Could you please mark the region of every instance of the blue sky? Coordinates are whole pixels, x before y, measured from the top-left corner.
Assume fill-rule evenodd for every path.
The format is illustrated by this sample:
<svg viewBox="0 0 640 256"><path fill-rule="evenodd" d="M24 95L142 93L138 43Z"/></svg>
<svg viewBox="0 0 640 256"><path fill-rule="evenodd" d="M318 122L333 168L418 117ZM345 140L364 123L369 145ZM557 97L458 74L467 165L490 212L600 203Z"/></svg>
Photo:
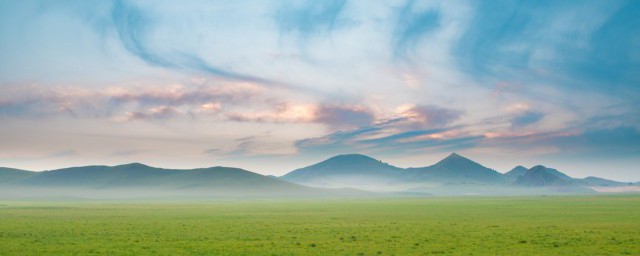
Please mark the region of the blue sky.
<svg viewBox="0 0 640 256"><path fill-rule="evenodd" d="M454 151L503 172L517 165L547 165L578 177L591 175L632 181L640 179L640 1L382 1L329 0L325 1L76 1L0 1L0 165L36 170L91 164L117 164L137 161L164 167L198 167L220 165L240 167L266 174L279 174L342 153L363 153L403 167L429 165Z"/></svg>

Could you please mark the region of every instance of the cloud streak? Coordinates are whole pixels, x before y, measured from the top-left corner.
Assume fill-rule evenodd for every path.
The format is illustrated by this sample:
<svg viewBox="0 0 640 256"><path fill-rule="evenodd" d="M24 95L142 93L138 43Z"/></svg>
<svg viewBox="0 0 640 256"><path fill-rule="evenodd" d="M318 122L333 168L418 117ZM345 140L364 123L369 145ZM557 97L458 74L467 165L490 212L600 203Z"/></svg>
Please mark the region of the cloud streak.
<svg viewBox="0 0 640 256"><path fill-rule="evenodd" d="M155 26L154 19L149 13L145 13L141 8L127 2L120 0L115 0L113 8L112 15L115 27L118 35L125 48L131 53L151 65L167 68L189 71L197 71L227 79L239 81L262 83L263 84L276 84L276 82L261 78L249 75L241 74L216 67L209 64L199 57L189 53L179 50L175 50L167 53L163 53L153 50L152 46L148 43L150 35Z"/></svg>

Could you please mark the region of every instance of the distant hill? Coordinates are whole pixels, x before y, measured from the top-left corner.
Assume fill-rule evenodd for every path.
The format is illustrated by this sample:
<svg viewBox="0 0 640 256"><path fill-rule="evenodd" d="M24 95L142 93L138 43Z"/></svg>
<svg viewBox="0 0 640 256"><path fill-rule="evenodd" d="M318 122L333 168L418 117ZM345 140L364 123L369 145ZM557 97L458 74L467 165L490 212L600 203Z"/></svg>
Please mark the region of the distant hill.
<svg viewBox="0 0 640 256"><path fill-rule="evenodd" d="M573 186L596 187L614 187L629 186L629 183L620 182L596 177L589 177L582 179L573 178L555 169L539 165L529 169L519 166L504 174L515 182L515 184L526 186Z"/></svg>
<svg viewBox="0 0 640 256"><path fill-rule="evenodd" d="M516 179L515 184L522 187L537 188L543 188L550 192L569 193L595 193L596 191L578 182L574 179L554 169L545 167L541 165L537 165L527 170L524 175L520 176Z"/></svg>
<svg viewBox="0 0 640 256"><path fill-rule="evenodd" d="M517 185L534 187L555 186L568 186L573 184L570 182L571 178L567 179L565 177L569 177L553 169L538 165L529 169L522 175L517 177L516 182Z"/></svg>
<svg viewBox="0 0 640 256"><path fill-rule="evenodd" d="M526 173L528 169L520 165L519 165L515 167L508 172L504 174L507 179L511 181L515 181L518 177L522 176Z"/></svg>
<svg viewBox="0 0 640 256"><path fill-rule="evenodd" d="M0 167L0 184L2 184L9 183L28 178L36 174L36 172L27 171L23 170L10 168Z"/></svg>
<svg viewBox="0 0 640 256"><path fill-rule="evenodd" d="M346 155L341 155L330 158L319 163L292 171L281 177L281 179L305 185L325 187L354 187L358 188L378 186L382 184L392 183L402 178L403 173L403 169L388 164L370 157L358 154L350 154Z"/></svg>
<svg viewBox="0 0 640 256"><path fill-rule="evenodd" d="M484 184L498 184L507 182L504 175L496 171L483 166L469 159L455 153L453 153L434 165L420 168L411 168L407 169L414 180L421 180L436 181L450 183L461 183Z"/></svg>
<svg viewBox="0 0 640 256"><path fill-rule="evenodd" d="M108 197L110 192L130 191L132 196L142 193L146 196L160 195L235 196L263 196L268 195L291 196L357 194L352 191L346 191L326 190L310 188L291 183L272 177L268 177L241 169L225 167L217 167L183 170L157 168L137 163L116 166L91 166L67 168L41 172L23 172L11 171L12 175L8 175L9 171L0 170L0 180L5 184L5 188L15 189L20 188L26 191L40 191L44 193L55 192L59 194L79 196L81 197L85 194L98 194Z"/></svg>
<svg viewBox="0 0 640 256"><path fill-rule="evenodd" d="M623 186L633 185L633 184L622 182L615 181L601 178L595 177L590 176L583 179L577 180L580 182L585 185L590 186L612 187Z"/></svg>

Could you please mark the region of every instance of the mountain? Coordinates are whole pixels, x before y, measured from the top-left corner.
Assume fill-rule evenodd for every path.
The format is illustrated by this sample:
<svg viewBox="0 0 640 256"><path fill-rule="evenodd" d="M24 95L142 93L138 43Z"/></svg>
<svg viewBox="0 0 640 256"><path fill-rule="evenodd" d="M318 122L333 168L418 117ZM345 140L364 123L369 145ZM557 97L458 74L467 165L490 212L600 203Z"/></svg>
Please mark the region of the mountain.
<svg viewBox="0 0 640 256"><path fill-rule="evenodd" d="M309 166L295 170L281 177L265 176L237 168L223 167L214 167L185 170L157 168L138 163L134 163L115 166L92 166L76 167L40 172L33 172L8 168L0 168L0 197L24 197L30 195L97 197L111 198L115 195L125 198L146 197L176 197L259 196L314 196L371 195L366 191L412 195L466 195L543 194L561 192L593 192L593 188L602 191L615 191L630 188L632 184L591 177L576 180L557 170L538 165L528 169L518 165L506 174L502 174L458 154L453 153L433 165L424 167L403 169L360 154L339 155Z"/></svg>
<svg viewBox="0 0 640 256"><path fill-rule="evenodd" d="M48 187L75 187L98 188L120 187L133 186L146 186L159 185L163 179L173 173L164 169L156 168L137 163L115 166L88 166L67 168L41 172L34 176L19 183L25 185Z"/></svg>
<svg viewBox="0 0 640 256"><path fill-rule="evenodd" d="M520 165L519 165L515 167L508 172L504 174L506 178L512 181L515 181L518 177L522 176L526 173L528 169Z"/></svg>
<svg viewBox="0 0 640 256"><path fill-rule="evenodd" d="M35 172L34 172L22 170L10 168L0 167L0 184L9 183L28 178L37 173Z"/></svg>
<svg viewBox="0 0 640 256"><path fill-rule="evenodd" d="M110 197L115 194L120 197L155 196L263 196L268 195L291 196L353 194L347 191L324 190L305 187L272 177L268 177L241 169L225 167L215 167L186 170L168 169L157 168L137 163L116 166L91 166L67 168L43 172L23 173L14 171L20 178L11 180L0 177L5 181L5 191L0 191L0 195L10 193L16 193L11 191L26 191L35 193L34 196L41 196L37 193L56 194L67 196L88 196L97 195L101 197ZM1 173L10 173L2 169Z"/></svg>
<svg viewBox="0 0 640 256"><path fill-rule="evenodd" d="M517 185L533 187L560 186L568 186L572 185L572 178L554 169L548 168L541 165L537 165L529 169L522 175L517 177L515 182Z"/></svg>
<svg viewBox="0 0 640 256"><path fill-rule="evenodd" d="M461 183L484 184L498 184L507 182L504 175L496 171L483 166L469 159L455 153L452 154L435 164L430 166L419 168L410 168L406 170L411 174L413 180L434 181L449 183Z"/></svg>
<svg viewBox="0 0 640 256"><path fill-rule="evenodd" d="M504 175L512 179L516 185L531 186L569 186L598 187L616 187L627 186L630 184L596 177L589 177L582 179L573 178L555 169L539 165L527 170L526 167L522 173L524 167L519 166L508 172Z"/></svg>
<svg viewBox="0 0 640 256"><path fill-rule="evenodd" d="M589 193L595 193L596 191L578 182L574 179L554 169L545 167L540 164L529 169L524 175L520 176L516 179L515 184L520 187L543 189L543 191L554 193L576 193L580 194Z"/></svg>
<svg viewBox="0 0 640 256"><path fill-rule="evenodd" d="M580 182L585 185L590 186L611 187L624 186L633 185L633 183L628 183L615 181L601 178L595 177L590 176L583 179L577 180Z"/></svg>
<svg viewBox="0 0 640 256"><path fill-rule="evenodd" d="M402 177L404 170L364 155L356 154L350 154L346 155L339 155L309 166L292 171L281 177L284 180L300 184L312 186L327 187L373 188L382 185L389 185Z"/></svg>
<svg viewBox="0 0 640 256"><path fill-rule="evenodd" d="M552 176L556 178L560 181L564 181L564 183L569 184L574 183L575 179L557 170L552 168L548 168L541 165L537 165L529 169L527 169L521 166L517 166L510 171L504 174L506 177L520 185L535 184L540 183L540 182L544 183L543 179L548 180L552 179L552 177L546 177L548 176ZM523 177L528 174L529 173L528 177Z"/></svg>

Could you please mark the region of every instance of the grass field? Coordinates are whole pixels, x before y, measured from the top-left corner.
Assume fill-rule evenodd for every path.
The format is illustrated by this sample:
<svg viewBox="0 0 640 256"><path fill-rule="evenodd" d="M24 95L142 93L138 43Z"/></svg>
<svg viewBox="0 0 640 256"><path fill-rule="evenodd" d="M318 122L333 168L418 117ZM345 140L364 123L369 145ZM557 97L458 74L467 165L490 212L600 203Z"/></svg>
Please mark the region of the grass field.
<svg viewBox="0 0 640 256"><path fill-rule="evenodd" d="M439 198L283 201L264 200L233 202L22 202L9 201L0 202L0 255L80 255L95 254L120 255L420 255L640 255L640 196L577 196L573 197L469 198Z"/></svg>

